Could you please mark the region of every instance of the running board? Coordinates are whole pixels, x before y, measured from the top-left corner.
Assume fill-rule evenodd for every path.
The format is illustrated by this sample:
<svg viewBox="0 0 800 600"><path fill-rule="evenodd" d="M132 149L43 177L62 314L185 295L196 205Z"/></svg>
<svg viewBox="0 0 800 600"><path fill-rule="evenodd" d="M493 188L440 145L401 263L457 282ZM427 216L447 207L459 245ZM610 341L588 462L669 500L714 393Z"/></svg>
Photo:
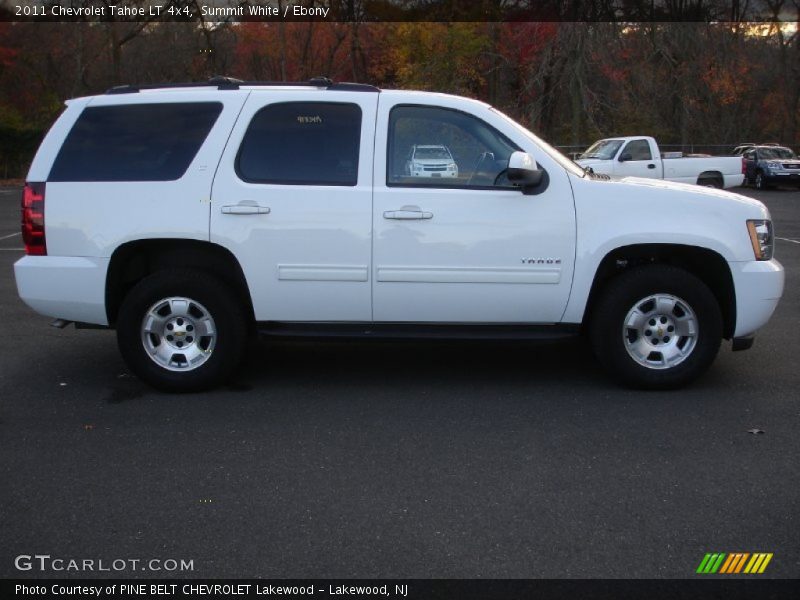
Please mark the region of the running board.
<svg viewBox="0 0 800 600"><path fill-rule="evenodd" d="M384 339L501 340L555 340L577 336L580 332L580 324L479 324L373 323L290 322L259 322L257 326L260 333L268 337L289 338L363 338Z"/></svg>
<svg viewBox="0 0 800 600"><path fill-rule="evenodd" d="M50 326L59 329L63 329L70 325L74 323L76 329L98 329L107 330L112 328L110 326L81 322L75 322L68 320L59 318L54 320L50 324Z"/></svg>

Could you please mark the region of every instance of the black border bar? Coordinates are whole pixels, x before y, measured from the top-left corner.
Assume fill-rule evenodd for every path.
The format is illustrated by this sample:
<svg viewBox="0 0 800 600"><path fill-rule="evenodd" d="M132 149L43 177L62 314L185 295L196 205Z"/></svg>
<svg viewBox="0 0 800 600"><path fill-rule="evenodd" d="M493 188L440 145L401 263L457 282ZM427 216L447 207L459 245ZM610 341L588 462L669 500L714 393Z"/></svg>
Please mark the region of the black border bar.
<svg viewBox="0 0 800 600"><path fill-rule="evenodd" d="M33 21L96 22L131 21L137 22L174 21L236 22L253 21L271 22L292 21L377 22L448 22L459 21L482 22L532 21L607 22L797 22L799 9L796 3L765 0L280 0L142 0L0 0L0 21L27 22ZM111 6L141 9L134 16L112 11ZM270 7L269 15L252 15L251 7ZM230 14L209 14L210 9L231 9Z"/></svg>
<svg viewBox="0 0 800 600"><path fill-rule="evenodd" d="M369 600L390 598L396 600L426 600L451 599L510 600L526 598L591 600L595 598L640 598L649 600L668 599L780 600L797 598L800 591L800 580L755 578L746 576L726 578L699 576L692 579L670 580L579 579L565 580L545 579L469 580L430 579L308 580L224 579L197 580L177 579L50 579L2 580L0 593L4 599L35 598L40 597L120 599L133 597L167 599L236 599L247 598L301 600L312 598L328 600ZM138 586L133 590L122 586Z"/></svg>

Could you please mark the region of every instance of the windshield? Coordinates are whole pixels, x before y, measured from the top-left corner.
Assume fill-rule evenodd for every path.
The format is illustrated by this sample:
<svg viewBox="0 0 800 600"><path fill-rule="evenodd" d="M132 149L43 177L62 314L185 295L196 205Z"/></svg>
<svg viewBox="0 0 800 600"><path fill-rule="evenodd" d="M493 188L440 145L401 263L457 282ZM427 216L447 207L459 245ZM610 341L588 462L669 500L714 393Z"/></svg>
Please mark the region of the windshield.
<svg viewBox="0 0 800 600"><path fill-rule="evenodd" d="M414 159L451 159L451 155L447 149L438 145L437 147L417 147L414 154Z"/></svg>
<svg viewBox="0 0 800 600"><path fill-rule="evenodd" d="M769 148L759 148L758 152L761 159L768 159L794 159L795 155L792 149L780 147L773 147Z"/></svg>
<svg viewBox="0 0 800 600"><path fill-rule="evenodd" d="M556 149L527 129L497 109L491 107L490 110L501 117L507 122L533 142L561 166L570 172L581 177L585 175L584 169L568 158Z"/></svg>
<svg viewBox="0 0 800 600"><path fill-rule="evenodd" d="M598 159L607 160L613 159L623 142L622 140L605 139L607 140L600 140L596 142L580 156L580 159L594 158Z"/></svg>

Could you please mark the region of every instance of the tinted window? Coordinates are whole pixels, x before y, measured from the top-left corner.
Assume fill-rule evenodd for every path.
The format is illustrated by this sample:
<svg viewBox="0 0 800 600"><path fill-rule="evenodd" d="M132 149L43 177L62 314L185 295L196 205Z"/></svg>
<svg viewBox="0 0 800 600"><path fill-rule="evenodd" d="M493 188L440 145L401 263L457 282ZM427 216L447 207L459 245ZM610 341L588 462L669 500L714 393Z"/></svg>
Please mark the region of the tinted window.
<svg viewBox="0 0 800 600"><path fill-rule="evenodd" d="M759 157L764 160L783 159L789 159L794 158L794 153L790 149L778 147L773 147L771 148L763 148L759 149Z"/></svg>
<svg viewBox="0 0 800 600"><path fill-rule="evenodd" d="M48 181L169 181L181 178L191 163L222 110L222 103L163 103L89 107L84 110L71 130L61 148L48 177Z"/></svg>
<svg viewBox="0 0 800 600"><path fill-rule="evenodd" d="M361 126L361 111L359 106L351 104L312 102L270 104L259 111L253 118L243 139L237 159L236 169L239 176L247 182L299 185L331 185L354 186L357 181Z"/></svg>
<svg viewBox="0 0 800 600"><path fill-rule="evenodd" d="M630 154L630 160L636 161L639 160L651 160L652 156L649 144L647 140L633 140L628 144L623 153Z"/></svg>
<svg viewBox="0 0 800 600"><path fill-rule="evenodd" d="M437 107L419 106L397 106L390 113L387 167L387 184L441 187L511 187L504 175L511 153L519 149L495 129L476 117L459 111Z"/></svg>

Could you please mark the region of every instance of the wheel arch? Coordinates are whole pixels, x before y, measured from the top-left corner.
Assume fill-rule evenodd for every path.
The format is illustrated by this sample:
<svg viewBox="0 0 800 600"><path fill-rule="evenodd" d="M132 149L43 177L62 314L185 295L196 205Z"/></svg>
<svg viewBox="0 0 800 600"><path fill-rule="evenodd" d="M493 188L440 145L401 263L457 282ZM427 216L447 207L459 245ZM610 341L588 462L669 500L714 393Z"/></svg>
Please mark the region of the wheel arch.
<svg viewBox="0 0 800 600"><path fill-rule="evenodd" d="M595 272L584 312L583 327L587 325L591 318L594 305L605 287L613 278L631 267L652 264L664 264L682 268L702 280L711 290L719 304L723 320L723 335L727 340L733 336L736 324L736 300L733 278L727 262L722 255L711 249L695 246L676 244L634 244L613 249L604 256Z"/></svg>
<svg viewBox="0 0 800 600"><path fill-rule="evenodd" d="M110 259L106 279L105 297L106 311L109 325L115 326L120 307L128 291L143 278L157 271L172 268L188 268L206 272L229 284L245 306L245 313L252 322L254 321L253 305L247 282L240 264L233 254L222 246L207 241L172 239L140 239L125 243L116 248Z"/></svg>
<svg viewBox="0 0 800 600"><path fill-rule="evenodd" d="M724 178L723 174L719 171L715 170L711 170L707 171L704 171L700 173L697 179L697 183L700 184L704 180L713 180L717 181L721 184L720 187L724 186Z"/></svg>

